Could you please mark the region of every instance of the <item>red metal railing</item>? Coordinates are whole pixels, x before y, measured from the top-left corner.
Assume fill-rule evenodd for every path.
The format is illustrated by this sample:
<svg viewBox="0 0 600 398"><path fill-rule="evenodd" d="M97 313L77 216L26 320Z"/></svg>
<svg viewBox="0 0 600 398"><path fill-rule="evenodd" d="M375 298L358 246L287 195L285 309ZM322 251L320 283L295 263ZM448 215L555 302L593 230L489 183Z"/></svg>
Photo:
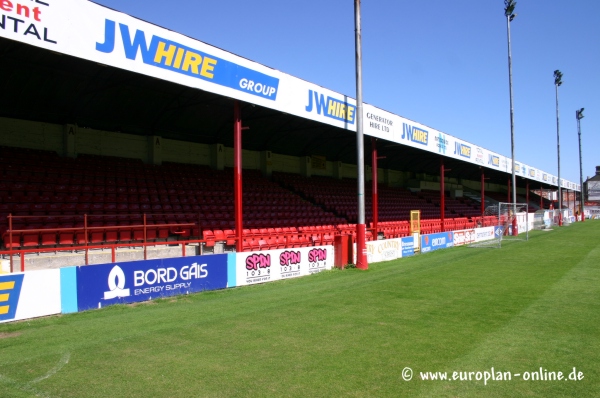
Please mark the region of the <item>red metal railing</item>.
<svg viewBox="0 0 600 398"><path fill-rule="evenodd" d="M200 225L196 223L173 223L147 224L147 216L176 216L172 214L161 214L143 214L143 224L94 226L88 226L88 214L82 215L32 216L18 216L8 215L8 229L3 235L8 237L8 245L6 241L4 246L8 246L8 250L0 251L1 255L10 255L10 270L14 273L13 256L17 253L21 255L21 271L24 271L24 253L31 253L56 252L62 251L85 250L85 264L89 265L89 249L111 248L113 263L115 258L115 251L117 247L137 247L142 246L144 250L144 259L147 259L147 247L156 245L173 244L173 240L164 242L156 241L148 242L147 235L148 228L167 229L177 229L169 231L174 234L183 234L185 228L192 228ZM63 232L71 232L75 234L83 232L84 241L67 246L47 248L38 247L29 249L20 248L15 250L15 243L13 239L15 235L30 234L54 233L59 234ZM53 228L13 229L13 219L41 219L50 217L57 218L72 218L83 217L83 227ZM143 240L136 242L105 243L97 245L90 245L89 234L94 231L106 231L139 230L143 229ZM205 242L201 239L192 240L177 240L177 244L185 242L182 246L182 252L185 257L185 244ZM93 217L102 218L114 217L117 215L93 215Z"/></svg>
<svg viewBox="0 0 600 398"><path fill-rule="evenodd" d="M10 270L14 273L13 258L16 254L20 256L20 271L25 271L25 254L84 250L85 265L89 265L89 250L96 249L110 249L112 262L116 262L116 248L142 247L144 251L144 260L147 259L147 246L156 246L177 244L182 246L182 256L186 255L186 245L193 244L205 245L209 240L201 239L200 218L198 223L178 223L148 224L148 218L177 216L182 214L156 213L142 215L143 224L99 226L88 226L88 215L26 216L18 216L8 215L8 228L3 237L8 237L8 242L4 242L8 250L0 251L0 255L10 255ZM14 234L54 233L58 234L62 232L71 232L75 235L82 232L85 240L66 246L58 246L58 240L56 247L35 247L24 249L19 241L19 248L15 250L15 245L13 241ZM319 245L330 243L337 235L354 235L347 229L340 229L336 228L324 230L303 227L295 231L274 233L279 237L285 238L284 248L292 248L300 242L292 237L303 238L299 239L302 244ZM66 218L83 217L83 226L64 228L13 229L13 219L43 218L45 217ZM127 243L123 242L95 244L90 244L89 239L91 231L100 231L138 230L143 229L143 240L132 240ZM181 235L176 241L170 240L164 241L148 240L148 229L170 229L171 234L184 235L185 229L198 227L198 235L196 239L182 239ZM212 243L222 241L235 241L234 247L246 248L244 241L248 239L263 241L273 236L269 233L246 233L244 229L240 235L234 229L234 236L227 236L226 239L211 240ZM423 232L432 233L441 231L441 220L421 220L425 227ZM377 229L371 228L367 230L372 233L371 239L377 239L378 233L383 232L386 237L390 222L382 222ZM448 230L461 229L458 225L454 226L454 219L449 219L444 223ZM475 221L471 220L462 225L467 228L475 227ZM98 218L114 217L116 215L91 215ZM482 219L481 226L487 226ZM243 240L238 245L239 238ZM258 250L265 250L262 246Z"/></svg>

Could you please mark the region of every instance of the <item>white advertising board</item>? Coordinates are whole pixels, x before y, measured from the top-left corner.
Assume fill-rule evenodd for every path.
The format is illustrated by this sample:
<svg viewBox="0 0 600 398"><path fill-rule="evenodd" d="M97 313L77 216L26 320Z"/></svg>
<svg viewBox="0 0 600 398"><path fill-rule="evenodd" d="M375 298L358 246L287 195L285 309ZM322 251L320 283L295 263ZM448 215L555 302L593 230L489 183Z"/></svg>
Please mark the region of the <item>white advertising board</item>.
<svg viewBox="0 0 600 398"><path fill-rule="evenodd" d="M366 241L367 259L368 263L375 263L397 259L402 257L402 241L400 238L391 239L372 241ZM353 252L355 253L354 259L356 262L356 248ZM354 244L355 248L356 244Z"/></svg>
<svg viewBox="0 0 600 398"><path fill-rule="evenodd" d="M251 252L241 252L236 254L236 286L248 285L298 277L332 269L334 261L334 250L333 246L320 246L316 247L311 247Z"/></svg>
<svg viewBox="0 0 600 398"><path fill-rule="evenodd" d="M489 226L491 227L475 228L475 237L474 241L479 242L494 239L495 235L495 227L493 226Z"/></svg>
<svg viewBox="0 0 600 398"><path fill-rule="evenodd" d="M0 276L0 323L5 322L27 319L61 313L61 290L60 269L52 269L54 270L32 271L24 273L17 273Z"/></svg>
<svg viewBox="0 0 600 398"><path fill-rule="evenodd" d="M453 234L454 246L460 246L468 244L475 242L475 238L476 234L475 229L465 229L467 230L453 231Z"/></svg>
<svg viewBox="0 0 600 398"><path fill-rule="evenodd" d="M413 256L415 252L415 240L412 236L408 237L370 241L366 241L367 261L369 264L393 260L399 258ZM356 263L357 247L356 243L353 243L353 262Z"/></svg>

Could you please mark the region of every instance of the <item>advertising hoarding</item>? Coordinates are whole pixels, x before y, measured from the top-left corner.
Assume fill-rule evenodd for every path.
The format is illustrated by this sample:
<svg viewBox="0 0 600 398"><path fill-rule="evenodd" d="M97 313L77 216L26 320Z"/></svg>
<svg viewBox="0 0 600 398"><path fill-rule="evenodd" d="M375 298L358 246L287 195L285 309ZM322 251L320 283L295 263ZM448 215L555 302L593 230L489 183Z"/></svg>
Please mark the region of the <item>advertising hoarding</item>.
<svg viewBox="0 0 600 398"><path fill-rule="evenodd" d="M401 257L406 257L413 256L415 253L415 240L413 236L409 236L411 237L405 237L401 238L401 247L402 245Z"/></svg>
<svg viewBox="0 0 600 398"><path fill-rule="evenodd" d="M51 270L33 271L25 273L17 273L0 276L0 323L57 314L61 313L61 297L60 288L61 284L60 275L60 270L56 269Z"/></svg>
<svg viewBox="0 0 600 398"><path fill-rule="evenodd" d="M467 230L453 231L453 240L454 246L460 246L469 244L475 242L475 229L465 229Z"/></svg>
<svg viewBox="0 0 600 398"><path fill-rule="evenodd" d="M235 282L236 286L241 286L292 278L308 275L331 269L334 261L334 250L333 246L320 246L316 247L310 247L274 250L254 252L241 252L236 254L236 265L235 269L236 275Z"/></svg>
<svg viewBox="0 0 600 398"><path fill-rule="evenodd" d="M430 234L421 236L421 253L424 253L436 250L453 247L454 243L453 232L444 232L442 233Z"/></svg>
<svg viewBox="0 0 600 398"><path fill-rule="evenodd" d="M82 266L77 267L77 301L79 311L103 307L107 305L136 302L175 295L185 294L209 290L223 289L227 287L227 254L212 255L139 261Z"/></svg>
<svg viewBox="0 0 600 398"><path fill-rule="evenodd" d="M489 227L477 228L475 230L475 242L479 242L494 239L495 235L495 229L494 225Z"/></svg>
<svg viewBox="0 0 600 398"><path fill-rule="evenodd" d="M366 242L367 257L368 263L375 263L397 259L414 255L414 237L405 237L403 238L398 238L382 240L370 241ZM354 242L354 261L356 261L356 245Z"/></svg>

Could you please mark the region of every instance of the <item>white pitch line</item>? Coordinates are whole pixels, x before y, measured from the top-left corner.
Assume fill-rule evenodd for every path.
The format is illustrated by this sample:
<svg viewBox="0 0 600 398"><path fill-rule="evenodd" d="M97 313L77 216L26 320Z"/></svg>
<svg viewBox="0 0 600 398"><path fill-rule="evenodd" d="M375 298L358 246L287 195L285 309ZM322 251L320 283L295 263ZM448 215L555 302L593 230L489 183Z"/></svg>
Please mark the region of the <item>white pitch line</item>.
<svg viewBox="0 0 600 398"><path fill-rule="evenodd" d="M0 374L0 383L11 385L15 388L19 390L31 393L38 397L45 398L51 398L50 395L38 390L33 387L29 385L29 383L23 385L19 383L12 379Z"/></svg>
<svg viewBox="0 0 600 398"><path fill-rule="evenodd" d="M48 378L52 376L62 369L68 362L70 358L70 354L71 353L67 352L62 357L55 367L54 367L47 372L46 375L39 377L28 383L28 384L32 384L37 383Z"/></svg>

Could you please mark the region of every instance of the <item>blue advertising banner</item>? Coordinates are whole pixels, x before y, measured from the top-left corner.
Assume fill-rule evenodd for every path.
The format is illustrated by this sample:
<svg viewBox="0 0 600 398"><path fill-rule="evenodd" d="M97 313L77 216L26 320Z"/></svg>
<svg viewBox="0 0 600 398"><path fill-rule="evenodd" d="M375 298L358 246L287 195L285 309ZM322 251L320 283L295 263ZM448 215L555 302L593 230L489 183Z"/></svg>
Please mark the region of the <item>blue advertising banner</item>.
<svg viewBox="0 0 600 398"><path fill-rule="evenodd" d="M440 249L452 247L454 246L454 240L452 232L446 232L437 234L421 235L421 252L424 253Z"/></svg>
<svg viewBox="0 0 600 398"><path fill-rule="evenodd" d="M494 226L494 236L497 240L498 239L503 235L504 231L504 227L502 226ZM512 226L509 226L509 234L512 234Z"/></svg>
<svg viewBox="0 0 600 398"><path fill-rule="evenodd" d="M77 267L77 301L79 311L103 307L109 305L145 301L150 299L210 290L223 289L227 287L227 278L228 254L187 257L83 266Z"/></svg>
<svg viewBox="0 0 600 398"><path fill-rule="evenodd" d="M410 236L411 237L405 237L401 238L401 243L402 257L406 257L414 255L414 237Z"/></svg>

